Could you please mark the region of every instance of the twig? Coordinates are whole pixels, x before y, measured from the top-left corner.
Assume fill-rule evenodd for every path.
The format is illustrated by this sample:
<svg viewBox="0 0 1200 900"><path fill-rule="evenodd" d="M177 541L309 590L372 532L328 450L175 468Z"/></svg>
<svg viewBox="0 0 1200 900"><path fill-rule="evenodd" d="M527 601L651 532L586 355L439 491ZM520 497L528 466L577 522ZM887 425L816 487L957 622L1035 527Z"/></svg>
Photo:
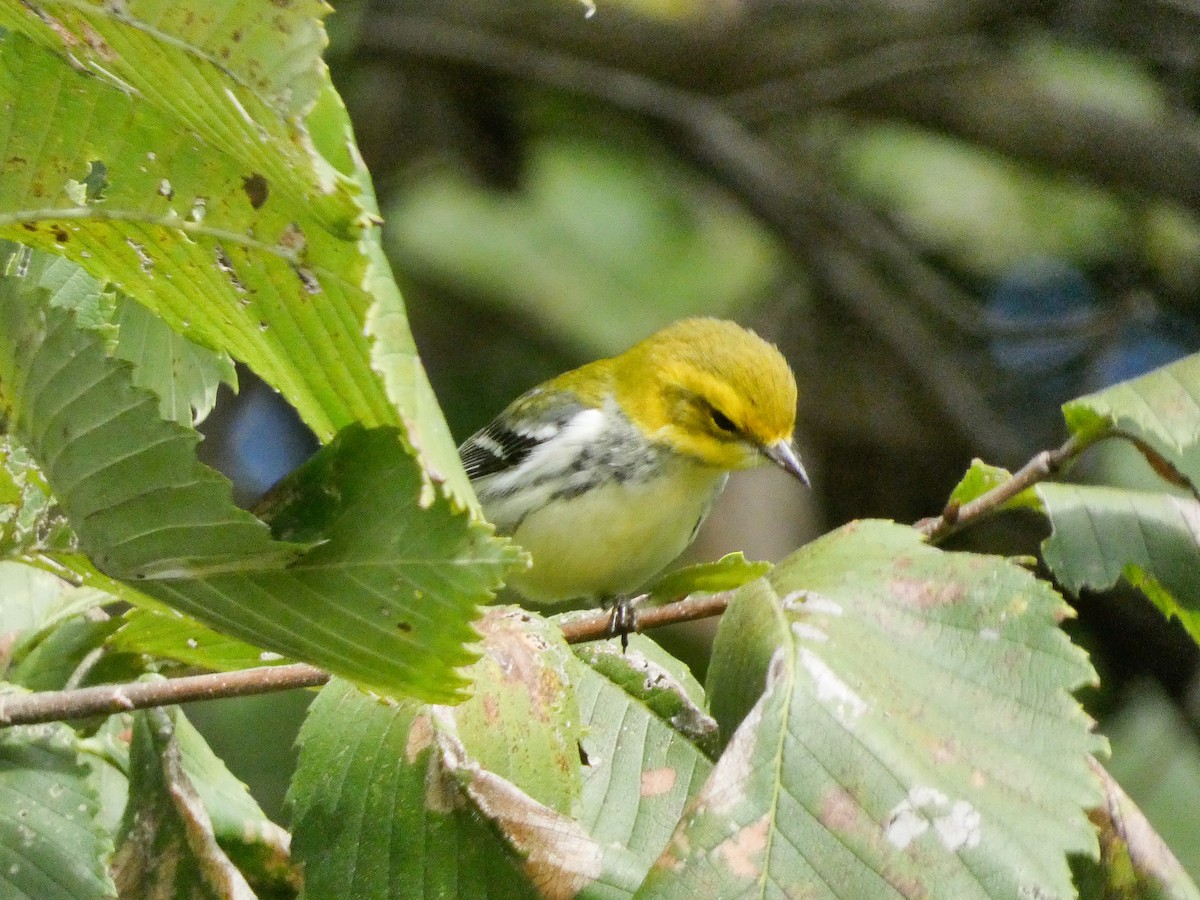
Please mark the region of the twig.
<svg viewBox="0 0 1200 900"><path fill-rule="evenodd" d="M0 727L76 719L186 702L251 695L320 685L329 680L329 674L312 666L299 663L287 665L260 667L225 673L215 673L162 680L98 686L69 690L0 695Z"/></svg>
<svg viewBox="0 0 1200 900"><path fill-rule="evenodd" d="M721 615L727 607L733 592L726 592L698 597L689 597L672 603L637 611L637 620L638 631ZM567 643L574 644L610 637L610 616L608 612L601 611L564 622L562 631Z"/></svg>
<svg viewBox="0 0 1200 900"><path fill-rule="evenodd" d="M88 687L81 689L0 695L0 728L85 718L173 704L261 694L324 685L331 674L310 665L297 663L150 681ZM720 615L729 603L731 592L696 598L689 598L638 613L638 627L643 629ZM609 612L600 610L576 619L564 625L563 632L568 643L581 643L609 636Z"/></svg>
<svg viewBox="0 0 1200 900"><path fill-rule="evenodd" d="M993 511L1022 491L1055 473L1099 438L1099 435L1085 438L1074 435L1055 450L1042 450L1007 480L973 500L961 505L948 504L941 515L920 520L913 527L923 534L932 542L937 542L977 519Z"/></svg>

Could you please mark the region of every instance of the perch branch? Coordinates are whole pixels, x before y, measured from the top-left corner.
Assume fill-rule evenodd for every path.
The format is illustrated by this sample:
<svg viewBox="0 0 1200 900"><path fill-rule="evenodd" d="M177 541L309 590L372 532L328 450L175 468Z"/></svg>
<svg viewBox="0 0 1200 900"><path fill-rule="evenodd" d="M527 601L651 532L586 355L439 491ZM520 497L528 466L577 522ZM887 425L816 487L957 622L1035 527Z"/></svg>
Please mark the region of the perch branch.
<svg viewBox="0 0 1200 900"><path fill-rule="evenodd" d="M0 695L0 727L79 719L181 703L261 694L324 685L330 678L329 673L307 664L297 663L134 683L94 686L81 689ZM732 593L727 592L704 597L688 598L638 613L638 626L643 629L719 615L727 606ZM563 628L567 643L580 643L608 636L610 614L602 609L592 614L575 619Z"/></svg>

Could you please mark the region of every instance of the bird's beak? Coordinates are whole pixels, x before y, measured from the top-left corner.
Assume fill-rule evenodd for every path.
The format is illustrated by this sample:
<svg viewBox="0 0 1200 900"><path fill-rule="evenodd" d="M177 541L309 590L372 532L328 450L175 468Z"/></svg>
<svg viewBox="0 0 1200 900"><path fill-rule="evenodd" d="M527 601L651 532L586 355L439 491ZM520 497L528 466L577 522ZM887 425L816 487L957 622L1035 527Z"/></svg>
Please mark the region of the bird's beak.
<svg viewBox="0 0 1200 900"><path fill-rule="evenodd" d="M800 460L796 449L791 440L781 440L762 448L762 452L767 458L798 479L807 486L810 486L809 478Z"/></svg>

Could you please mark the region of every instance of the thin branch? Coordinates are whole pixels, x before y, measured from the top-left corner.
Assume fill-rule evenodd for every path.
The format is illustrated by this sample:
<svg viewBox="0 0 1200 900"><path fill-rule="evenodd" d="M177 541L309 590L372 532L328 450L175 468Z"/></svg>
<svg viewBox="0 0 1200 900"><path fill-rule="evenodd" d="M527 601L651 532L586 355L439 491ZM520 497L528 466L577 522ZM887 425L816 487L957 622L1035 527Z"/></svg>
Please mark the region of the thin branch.
<svg viewBox="0 0 1200 900"><path fill-rule="evenodd" d="M77 719L179 703L259 694L320 685L329 680L330 674L306 664L290 664L160 680L96 686L72 690L0 695L0 727Z"/></svg>
<svg viewBox="0 0 1200 900"><path fill-rule="evenodd" d="M727 607L733 594L732 590L710 595L686 598L672 603L637 611L637 631L722 615ZM603 639L610 637L610 613L603 611L572 619L563 623L562 631L567 643L572 644Z"/></svg>
<svg viewBox="0 0 1200 900"><path fill-rule="evenodd" d="M1075 434L1057 449L1041 451L1006 481L971 501L962 505L948 504L941 515L920 520L913 527L933 542L941 540L970 523L992 512L1024 490L1056 473L1098 439L1100 435L1084 438Z"/></svg>
<svg viewBox="0 0 1200 900"><path fill-rule="evenodd" d="M0 727L79 719L174 704L252 695L321 686L331 678L330 673L306 664L297 663L167 679L26 694L0 694ZM638 612L638 630L719 615L724 611L732 594L727 592L699 598L691 598ZM610 613L599 610L568 622L562 630L568 643L579 643L609 637Z"/></svg>

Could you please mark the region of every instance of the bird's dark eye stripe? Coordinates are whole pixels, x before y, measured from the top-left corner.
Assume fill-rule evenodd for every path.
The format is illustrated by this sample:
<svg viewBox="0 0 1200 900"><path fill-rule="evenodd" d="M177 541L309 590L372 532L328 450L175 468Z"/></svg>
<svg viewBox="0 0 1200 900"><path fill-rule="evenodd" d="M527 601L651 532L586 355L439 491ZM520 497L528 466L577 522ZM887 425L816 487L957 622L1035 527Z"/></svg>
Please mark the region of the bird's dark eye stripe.
<svg viewBox="0 0 1200 900"><path fill-rule="evenodd" d="M733 422L724 413L717 409L713 408L711 412L711 417L714 424L718 429L729 432L735 432L737 429Z"/></svg>

